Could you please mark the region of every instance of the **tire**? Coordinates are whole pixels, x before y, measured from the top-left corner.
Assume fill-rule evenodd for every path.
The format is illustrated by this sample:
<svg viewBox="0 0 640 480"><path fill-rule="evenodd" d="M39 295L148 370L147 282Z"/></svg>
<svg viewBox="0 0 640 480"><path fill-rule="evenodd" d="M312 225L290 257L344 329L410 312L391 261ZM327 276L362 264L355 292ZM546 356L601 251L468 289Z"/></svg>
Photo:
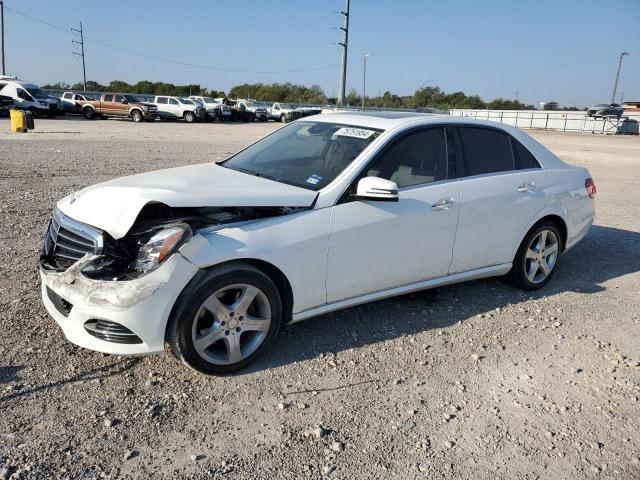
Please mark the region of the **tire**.
<svg viewBox="0 0 640 480"><path fill-rule="evenodd" d="M557 225L551 221L543 220L537 224L527 233L516 254L511 271L506 275L505 280L513 286L526 290L538 290L548 283L557 271L563 249L562 236ZM544 239L544 248L540 249L541 243Z"/></svg>
<svg viewBox="0 0 640 480"><path fill-rule="evenodd" d="M96 114L94 110L90 107L85 107L82 111L83 114L85 118L89 120L93 120L96 118Z"/></svg>
<svg viewBox="0 0 640 480"><path fill-rule="evenodd" d="M133 121L134 122L139 123L143 121L144 119L143 115L141 111L136 109L137 110L133 110L130 115Z"/></svg>
<svg viewBox="0 0 640 480"><path fill-rule="evenodd" d="M184 115L184 120L188 123L193 123L195 120L195 115L191 112L185 112Z"/></svg>
<svg viewBox="0 0 640 480"><path fill-rule="evenodd" d="M281 115L280 119L281 123L287 123L287 119L285 114Z"/></svg>
<svg viewBox="0 0 640 480"><path fill-rule="evenodd" d="M244 368L251 364L272 344L278 333L282 319L282 303L276 285L260 270L243 262L234 262L198 274L182 292L174 307L167 330L166 339L174 354L191 368L199 372L210 375L228 374ZM251 299L248 308L243 308L241 298Z"/></svg>

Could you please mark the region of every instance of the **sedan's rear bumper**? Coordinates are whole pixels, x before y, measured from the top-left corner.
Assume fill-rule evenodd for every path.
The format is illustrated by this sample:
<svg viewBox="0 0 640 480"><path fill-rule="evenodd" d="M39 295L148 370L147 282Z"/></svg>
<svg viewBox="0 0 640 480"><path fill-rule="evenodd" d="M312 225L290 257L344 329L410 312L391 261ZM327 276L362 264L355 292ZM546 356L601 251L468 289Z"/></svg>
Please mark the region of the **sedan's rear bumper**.
<svg viewBox="0 0 640 480"><path fill-rule="evenodd" d="M63 331L66 338L73 343L88 349L113 354L137 355L163 351L164 347L165 331L172 307L183 289L199 269L180 254L175 254L154 272L138 279L127 281L98 281L89 279L80 273L65 276L65 273L53 273L41 269L42 291L42 300L46 309Z"/></svg>

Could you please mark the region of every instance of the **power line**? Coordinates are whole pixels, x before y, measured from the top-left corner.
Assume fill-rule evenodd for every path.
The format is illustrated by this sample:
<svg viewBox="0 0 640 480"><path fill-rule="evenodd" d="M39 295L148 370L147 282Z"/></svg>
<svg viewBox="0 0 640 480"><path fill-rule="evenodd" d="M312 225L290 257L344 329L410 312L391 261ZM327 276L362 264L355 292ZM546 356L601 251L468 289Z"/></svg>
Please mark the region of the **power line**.
<svg viewBox="0 0 640 480"><path fill-rule="evenodd" d="M381 60L377 59L372 59L372 61L383 64L396 65L414 69L437 70L477 71L512 71L529 70L553 68L561 68L585 65L590 64L601 63L611 61L618 58L616 57L608 57L604 58L570 63L527 66L501 67L500 66L476 67L439 66L429 66L410 64L392 61Z"/></svg>
<svg viewBox="0 0 640 480"><path fill-rule="evenodd" d="M89 41L112 49L150 59L179 65L214 71L233 73L266 74L274 74L297 73L310 72L324 70L335 69L338 65L335 64L308 68L287 70L269 71L250 70L223 68L192 63L174 59L162 57L126 48L94 38L88 37L84 37L84 41ZM37 22L68 34L69 32L67 29L13 8L6 7L6 9Z"/></svg>

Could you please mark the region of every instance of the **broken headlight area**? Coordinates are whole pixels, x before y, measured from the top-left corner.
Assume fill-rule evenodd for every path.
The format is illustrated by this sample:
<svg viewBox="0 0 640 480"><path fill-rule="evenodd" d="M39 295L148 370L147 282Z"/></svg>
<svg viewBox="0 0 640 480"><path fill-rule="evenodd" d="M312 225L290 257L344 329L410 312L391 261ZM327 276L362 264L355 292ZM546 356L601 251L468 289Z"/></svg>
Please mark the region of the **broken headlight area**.
<svg viewBox="0 0 640 480"><path fill-rule="evenodd" d="M82 273L90 278L105 280L131 280L147 274L156 269L185 243L191 239L192 235L191 227L187 223L178 222L142 228L134 228L124 238L117 241L107 242L105 249L105 253L83 268Z"/></svg>
<svg viewBox="0 0 640 480"><path fill-rule="evenodd" d="M104 248L101 256L95 259L82 270L83 274L90 278L104 280L131 280L145 275L156 269L182 246L189 241L197 230L211 227L270 218L292 214L309 208L301 207L171 207L158 203L146 205L140 212L132 227L125 237L115 240L105 233L104 238Z"/></svg>

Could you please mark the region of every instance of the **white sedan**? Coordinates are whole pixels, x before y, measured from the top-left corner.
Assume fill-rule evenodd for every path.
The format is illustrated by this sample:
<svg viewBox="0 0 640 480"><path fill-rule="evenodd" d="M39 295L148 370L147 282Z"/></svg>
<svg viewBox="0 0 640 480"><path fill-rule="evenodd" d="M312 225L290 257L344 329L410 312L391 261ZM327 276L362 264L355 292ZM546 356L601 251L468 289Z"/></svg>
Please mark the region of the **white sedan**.
<svg viewBox="0 0 640 480"><path fill-rule="evenodd" d="M43 303L70 341L86 348L114 354L142 354L162 351L166 341L178 357L198 371L211 374L232 372L253 362L273 341L281 325L356 305L433 287L496 275L521 288L534 290L545 285L557 270L562 255L586 235L595 217L595 185L587 169L568 165L522 131L502 124L460 118L404 113L352 114L333 113L290 123L222 162L169 169L120 178L83 189L58 201L40 255Z"/></svg>

